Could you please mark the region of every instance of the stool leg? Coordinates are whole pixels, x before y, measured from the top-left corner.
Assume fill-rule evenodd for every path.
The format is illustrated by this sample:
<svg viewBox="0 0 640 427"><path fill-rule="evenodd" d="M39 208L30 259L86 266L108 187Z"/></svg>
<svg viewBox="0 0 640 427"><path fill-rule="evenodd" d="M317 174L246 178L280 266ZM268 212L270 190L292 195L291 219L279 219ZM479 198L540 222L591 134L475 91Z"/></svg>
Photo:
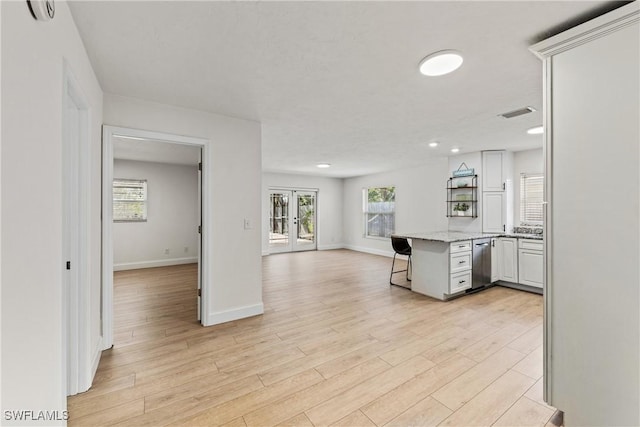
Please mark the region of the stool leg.
<svg viewBox="0 0 640 427"><path fill-rule="evenodd" d="M390 285L396 285L392 283L392 277L394 272L394 268L396 256L395 252L394 254L392 264L390 277L389 281Z"/></svg>

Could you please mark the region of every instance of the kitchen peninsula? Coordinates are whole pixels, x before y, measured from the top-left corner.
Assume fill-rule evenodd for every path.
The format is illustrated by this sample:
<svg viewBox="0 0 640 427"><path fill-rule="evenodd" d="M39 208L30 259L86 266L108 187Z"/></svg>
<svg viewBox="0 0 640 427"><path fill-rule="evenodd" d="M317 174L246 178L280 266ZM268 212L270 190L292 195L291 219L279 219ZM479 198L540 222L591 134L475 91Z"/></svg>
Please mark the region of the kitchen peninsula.
<svg viewBox="0 0 640 427"><path fill-rule="evenodd" d="M482 245L493 244L493 238L504 237L527 239L529 241L542 239L542 235L532 235L499 233L495 234L439 231L435 232L395 234L392 236L411 239L412 243L412 275L411 290L440 300L445 300L463 294L468 290L472 288L473 276L472 266L474 262L473 255L474 244L478 246Z"/></svg>

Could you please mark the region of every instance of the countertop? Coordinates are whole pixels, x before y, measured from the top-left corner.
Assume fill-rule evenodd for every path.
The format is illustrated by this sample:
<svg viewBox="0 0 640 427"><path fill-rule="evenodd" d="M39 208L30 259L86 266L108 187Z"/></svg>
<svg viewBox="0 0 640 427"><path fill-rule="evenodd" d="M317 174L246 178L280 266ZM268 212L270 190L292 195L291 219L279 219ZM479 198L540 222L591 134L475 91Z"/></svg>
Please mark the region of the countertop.
<svg viewBox="0 0 640 427"><path fill-rule="evenodd" d="M506 233L474 233L447 231L439 231L437 232L427 232L405 233L400 233L391 235L395 237L422 240L435 241L448 243L467 240L497 237L505 237L524 238L537 240L541 240L543 239L542 235L538 234Z"/></svg>

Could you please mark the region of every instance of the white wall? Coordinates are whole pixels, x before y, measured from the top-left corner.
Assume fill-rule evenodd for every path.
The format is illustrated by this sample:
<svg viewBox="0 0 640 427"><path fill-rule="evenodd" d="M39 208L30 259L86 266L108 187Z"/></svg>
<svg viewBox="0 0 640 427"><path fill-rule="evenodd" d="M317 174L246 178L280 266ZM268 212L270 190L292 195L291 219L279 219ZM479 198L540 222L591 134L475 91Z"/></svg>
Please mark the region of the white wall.
<svg viewBox="0 0 640 427"><path fill-rule="evenodd" d="M62 138L63 60L67 61L81 87L90 109L90 227L89 265L91 309L91 330L90 345L97 346L100 338L100 159L102 108L102 93L66 3L57 1L55 19L49 22L37 22L32 18L25 2L0 2L2 41L2 153L1 178L2 230L1 240L2 268L2 410L21 409L64 410L66 406L63 347L62 277L63 273L62 244Z"/></svg>
<svg viewBox="0 0 640 427"><path fill-rule="evenodd" d="M520 179L522 173L543 173L543 155L542 148L538 149L515 152L514 157L514 226L520 226Z"/></svg>
<svg viewBox="0 0 640 427"><path fill-rule="evenodd" d="M377 174L345 179L344 183L343 202L344 215L343 224L345 248L383 255L393 256L393 252L389 239L365 238L364 233L362 205L363 201L363 189L369 187L396 186L396 232L424 232L445 230L447 226L445 202L446 198L446 185L448 162L446 158L440 158L425 161L425 166Z"/></svg>
<svg viewBox="0 0 640 427"><path fill-rule="evenodd" d="M452 217L448 218L448 228L450 231L477 232L482 232L482 178L483 174L482 169L482 152L472 152L449 157L448 160L448 169L446 172L445 181L442 186L446 188L446 180L452 176L452 172L458 169L463 162L465 163L468 168L472 168L478 176L477 203L477 210L478 214L477 218L460 218ZM446 200L446 192L444 200Z"/></svg>
<svg viewBox="0 0 640 427"><path fill-rule="evenodd" d="M244 230L244 218L257 225L261 223L261 128L259 123L205 112L169 106L105 93L104 102L104 124L203 138L210 140L209 158L204 159L204 167L210 171L209 181L204 184L212 199L211 218L203 218L203 224L213 235L213 242L206 250L210 259L202 261L211 263L211 276L208 317L211 323L218 323L256 314L262 313L261 252L261 227L255 225L252 229Z"/></svg>
<svg viewBox="0 0 640 427"><path fill-rule="evenodd" d="M115 159L114 164L114 178L133 179L147 179L147 222L117 222L113 224L114 269L119 270L141 268L197 262L198 250L198 166L146 162ZM169 254L165 254L165 249L169 249Z"/></svg>
<svg viewBox="0 0 640 427"><path fill-rule="evenodd" d="M343 199L343 179L290 174L263 173L262 178L263 187L262 206L262 254L268 254L269 225L268 221L269 213L269 196L268 192L270 187L318 189L317 209L317 241L319 250L333 249L343 247L342 239L343 231L342 221Z"/></svg>

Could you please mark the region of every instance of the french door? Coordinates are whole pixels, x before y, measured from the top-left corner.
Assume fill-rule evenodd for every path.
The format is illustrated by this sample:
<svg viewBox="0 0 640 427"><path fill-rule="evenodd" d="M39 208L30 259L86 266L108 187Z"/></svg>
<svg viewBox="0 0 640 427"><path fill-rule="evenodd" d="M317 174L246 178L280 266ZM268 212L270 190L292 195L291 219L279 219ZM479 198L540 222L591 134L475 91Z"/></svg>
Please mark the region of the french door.
<svg viewBox="0 0 640 427"><path fill-rule="evenodd" d="M316 228L316 219L317 191L281 190L271 189L269 193L269 253L274 253L298 251L313 250L317 249Z"/></svg>

